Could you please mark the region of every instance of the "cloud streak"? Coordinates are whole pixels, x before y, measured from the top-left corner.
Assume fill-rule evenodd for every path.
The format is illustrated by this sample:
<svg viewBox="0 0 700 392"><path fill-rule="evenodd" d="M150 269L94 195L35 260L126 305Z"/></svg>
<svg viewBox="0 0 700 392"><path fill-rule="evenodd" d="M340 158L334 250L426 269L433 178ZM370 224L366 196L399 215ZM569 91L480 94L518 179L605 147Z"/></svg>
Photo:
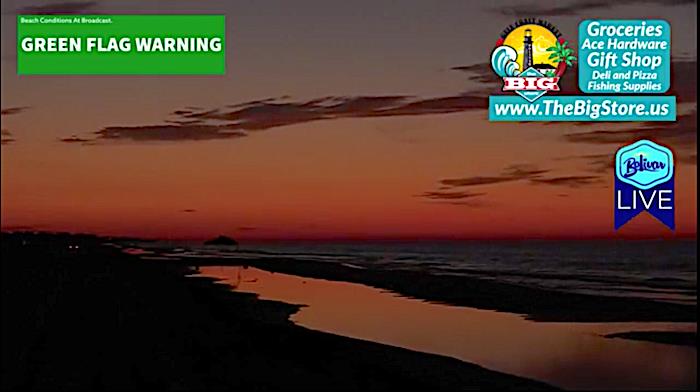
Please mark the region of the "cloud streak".
<svg viewBox="0 0 700 392"><path fill-rule="evenodd" d="M31 108L28 106L19 106L17 107L12 107L4 108L0 110L0 115L5 116L19 114Z"/></svg>
<svg viewBox="0 0 700 392"><path fill-rule="evenodd" d="M131 127L127 126L119 126L107 127L95 132L98 141L110 141L125 140L137 142L172 141L195 141L229 139L238 138L246 136L245 133L232 131L232 127L224 125L217 126L213 125L198 125L167 125L135 126Z"/></svg>
<svg viewBox="0 0 700 392"><path fill-rule="evenodd" d="M20 114L29 109L31 107L25 106L18 106L14 107L11 107L0 109L0 116L8 116ZM8 129L0 129L0 145L4 146L6 145L13 144L16 140Z"/></svg>
<svg viewBox="0 0 700 392"><path fill-rule="evenodd" d="M67 143L71 144L73 143L86 144L90 143L94 140L90 139L82 138L74 135L75 136L66 137L58 139L63 143Z"/></svg>
<svg viewBox="0 0 700 392"><path fill-rule="evenodd" d="M474 192L462 190L466 188L480 186L490 186L505 183L520 181L533 186L545 185L571 188L573 189L603 183L600 174L588 175L578 175L544 176L552 172L551 170L540 168L534 165L526 164L517 164L506 167L498 175L478 176L444 179L439 181L440 186L438 190L425 192L416 196L423 198L447 204L479 206L484 205L478 200L474 203L471 199L487 194L483 192ZM578 159L580 157L566 157L558 160ZM597 155L595 159L602 159Z"/></svg>
<svg viewBox="0 0 700 392"><path fill-rule="evenodd" d="M186 119L199 119L211 121L226 121L236 128L246 130L260 130L321 120L329 120L345 118L358 118L419 115L453 113L473 109L484 109L486 104L484 95L460 95L423 99L418 99L414 97L398 95L374 96L333 96L298 102L271 98L243 104L232 105L225 108L208 110L197 112L175 111Z"/></svg>
<svg viewBox="0 0 700 392"><path fill-rule="evenodd" d="M174 110L164 124L133 126L114 126L106 127L94 133L95 140L104 142L123 140L134 142L165 141L193 141L240 138L254 132L317 121L353 118L364 118L425 115L454 113L477 109L484 109L487 103L485 96L477 94L460 95L423 99L401 95L341 97L337 96L326 97L305 101L292 101L286 97L265 99L230 105L219 108L205 109L190 107Z"/></svg>
<svg viewBox="0 0 700 392"><path fill-rule="evenodd" d="M433 200L448 200L452 201L457 200L462 200L482 196L487 194L485 193L470 192L456 191L434 191L430 192L425 192L417 196L420 197L425 198Z"/></svg>
<svg viewBox="0 0 700 392"><path fill-rule="evenodd" d="M531 184L541 185L564 186L564 187L577 188L594 184L602 182L600 176L590 176L592 175L582 176L573 175L571 176L563 176L547 178L534 178L529 180Z"/></svg>
<svg viewBox="0 0 700 392"><path fill-rule="evenodd" d="M491 11L502 15L519 17L530 16L572 16L579 15L584 12L611 8L615 6L619 6L641 4L656 4L664 6L674 6L688 4L693 4L694 0L618 0L613 2L605 0L579 0L568 3L557 3L556 5L544 4L534 2L526 3L521 3L506 7L492 8Z"/></svg>
<svg viewBox="0 0 700 392"><path fill-rule="evenodd" d="M0 132L1 135L0 140L0 145L7 145L11 144L15 142L15 140L12 136L11 132L3 128Z"/></svg>
<svg viewBox="0 0 700 392"><path fill-rule="evenodd" d="M677 151L682 155L687 155L695 152L696 148L697 132L697 109L693 109L692 111L684 115L677 116L677 122L667 123L660 123L648 122L637 125L633 128L628 128L620 130L608 130L602 129L584 132L570 133L564 135L563 137L567 142L607 145L605 144L622 145L641 139L651 139L663 144L671 145Z"/></svg>
<svg viewBox="0 0 700 392"><path fill-rule="evenodd" d="M536 178L544 174L549 172L549 170L544 170L532 165L512 165L505 168L499 175L491 176L476 176L460 178L444 179L440 181L441 185L449 187L468 187L482 185L487 185Z"/></svg>
<svg viewBox="0 0 700 392"><path fill-rule="evenodd" d="M582 155L578 155L567 157L556 158L557 161L582 161L586 164L585 170L588 172L597 173L599 174L612 172L614 165L614 154L586 154Z"/></svg>
<svg viewBox="0 0 700 392"><path fill-rule="evenodd" d="M425 192L416 196L438 203L463 206L478 207L485 205L479 197L487 194L484 192L475 192L462 190L464 188L476 186L490 185L521 180L532 179L538 178L549 171L541 169L533 165L525 164L516 164L504 168L500 174L488 176L478 176L444 179L439 181L440 186L438 190Z"/></svg>
<svg viewBox="0 0 700 392"><path fill-rule="evenodd" d="M92 137L99 142L127 141L131 142L229 140L239 138L256 132L319 121L327 121L339 119L434 115L464 112L472 110L486 110L488 95L500 93L500 81L490 68L488 62L469 65L451 68L467 74L469 79L485 84L478 89L466 93L432 98L422 98L405 95L348 96L327 96L304 101L296 101L287 96L273 97L209 108L192 105L172 110L163 123L131 126L110 126L93 133ZM680 102L696 101L696 90L694 84L680 83L676 79L672 93L677 95ZM673 73L687 79L695 78L693 71L698 68L695 60L681 59L673 63ZM561 81L562 94L580 94L576 77L576 66L565 73ZM581 143L612 136L604 133L609 131L593 131L601 133L566 134L565 141ZM510 179L499 176L474 178L475 184L499 183ZM675 129L674 133L688 133L680 117L679 123L666 125L665 129ZM576 123L571 125L592 126L592 123ZM630 135L618 134L617 137L628 139Z"/></svg>
<svg viewBox="0 0 700 392"><path fill-rule="evenodd" d="M93 8L98 4L94 1L77 1L75 2L61 2L27 6L17 9L17 14L38 14L45 15L68 14L81 14L85 13Z"/></svg>

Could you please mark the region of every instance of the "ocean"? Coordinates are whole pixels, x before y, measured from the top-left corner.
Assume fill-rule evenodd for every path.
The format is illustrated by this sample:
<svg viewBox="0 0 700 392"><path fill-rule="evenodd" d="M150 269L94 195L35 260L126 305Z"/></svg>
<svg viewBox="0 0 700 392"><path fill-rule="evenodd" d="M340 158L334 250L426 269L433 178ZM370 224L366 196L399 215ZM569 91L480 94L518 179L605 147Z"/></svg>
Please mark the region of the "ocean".
<svg viewBox="0 0 700 392"><path fill-rule="evenodd" d="M137 244L140 249L158 249L160 256L174 257L181 256L195 257L276 258L311 260L342 264L353 268L364 269L411 270L432 274L460 275L570 292L642 298L689 304L697 304L697 242L693 240L640 240L558 241L429 241L409 242L385 241L321 242L301 241L242 243L238 250L217 246L206 246L191 242L154 242Z"/></svg>

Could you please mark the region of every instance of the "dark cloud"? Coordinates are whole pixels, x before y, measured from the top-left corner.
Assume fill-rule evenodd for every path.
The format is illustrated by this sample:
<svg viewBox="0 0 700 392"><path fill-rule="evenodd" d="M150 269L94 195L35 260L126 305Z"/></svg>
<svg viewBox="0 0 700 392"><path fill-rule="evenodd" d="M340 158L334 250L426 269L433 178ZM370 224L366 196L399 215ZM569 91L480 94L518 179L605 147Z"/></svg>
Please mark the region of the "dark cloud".
<svg viewBox="0 0 700 392"><path fill-rule="evenodd" d="M489 185L522 180L534 180L549 172L549 170L542 169L530 164L514 164L503 169L500 174L496 175L482 176L476 176L460 178L444 179L439 182L440 185L437 191L431 191L423 193L417 196L434 201L438 201L444 204L461 205L467 205L475 207L485 205L481 200L474 201L470 200L476 197L485 195L487 193L479 192L470 192L457 189L467 187L483 185Z"/></svg>
<svg viewBox="0 0 700 392"><path fill-rule="evenodd" d="M636 127L616 130L610 130L600 129L591 131L565 134L563 137L567 142L596 145L610 145L614 147L612 151L623 145L629 144L641 139L648 139L670 147L673 151L677 161L689 164L696 164L697 146L696 142L697 136L697 113L693 112L678 117L675 123L637 123ZM594 154L571 157L571 159L579 158L587 162L587 171L597 173L604 173L611 170L614 165L614 154Z"/></svg>
<svg viewBox="0 0 700 392"><path fill-rule="evenodd" d="M235 230L242 232L254 231L260 229L256 227L244 226L240 226L242 227L239 227Z"/></svg>
<svg viewBox="0 0 700 392"><path fill-rule="evenodd" d="M186 119L199 118L208 118L213 115L218 113L218 110L216 109L206 111L203 109L194 110L190 109L186 109L184 110L176 110L171 113L171 115L180 116L178 117Z"/></svg>
<svg viewBox="0 0 700 392"><path fill-rule="evenodd" d="M69 2L49 3L22 7L17 10L17 14L41 14L45 15L64 14L81 14L85 13L93 8L98 4L94 1L87 1L83 2L77 1L75 2Z"/></svg>
<svg viewBox="0 0 700 392"><path fill-rule="evenodd" d="M522 178L533 178L538 177L542 174L549 172L549 170L545 170L541 169L534 165L526 164L516 164L507 167L503 170L502 175L506 177L519 179Z"/></svg>
<svg viewBox="0 0 700 392"><path fill-rule="evenodd" d="M28 231L32 231L39 230L40 226L22 225L11 225L13 226L8 226L2 227L2 231L13 232Z"/></svg>
<svg viewBox="0 0 700 392"><path fill-rule="evenodd" d="M535 184L562 186L574 188L591 185L602 182L599 176L559 176L561 177L541 178L534 178L529 180L530 183Z"/></svg>
<svg viewBox="0 0 700 392"><path fill-rule="evenodd" d="M485 109L487 104L486 97L475 94L422 99L400 95L340 97L326 97L300 102L289 101L287 97L271 98L211 109L189 107L172 111L169 118L160 125L130 126L111 126L95 132L98 140L105 141L128 140L137 142L154 141L181 141L227 139L245 136L250 132L322 120L329 120L347 118L360 118L441 114L460 112L476 109Z"/></svg>
<svg viewBox="0 0 700 392"><path fill-rule="evenodd" d="M239 129L250 130L264 130L277 127L320 120L354 117L366 117L386 115L390 115L389 111L397 110L408 104L409 97L403 96L360 96L356 97L326 97L302 102L298 102L270 99L255 101L239 105L231 105L236 109L229 111L230 107L186 114L182 117L231 122Z"/></svg>
<svg viewBox="0 0 700 392"><path fill-rule="evenodd" d="M571 2L557 2L556 5L533 2L525 3L518 3L517 5L497 7L490 10L503 15L520 17L531 16L574 16L586 11L606 9L616 6L640 4L657 4L665 6L671 6L687 4L693 4L694 0L618 0L614 1L602 0L580 0Z"/></svg>
<svg viewBox="0 0 700 392"><path fill-rule="evenodd" d="M439 182L440 185L437 191L433 191L425 192L416 196L428 199L434 202L438 202L442 204L459 205L475 207L485 206L484 202L477 197L487 194L482 192L472 192L460 190L455 188L461 188L482 185L488 185L523 180L528 180L537 179L550 171L545 170L529 164L516 164L507 167L501 171L498 175L466 177L462 178L444 179Z"/></svg>
<svg viewBox="0 0 700 392"><path fill-rule="evenodd" d="M415 196L420 198L427 199L430 204L440 204L473 207L482 207L487 204L480 197L487 194L483 192L446 191L433 191L431 192L425 192Z"/></svg>
<svg viewBox="0 0 700 392"><path fill-rule="evenodd" d="M203 120L167 120L164 122L171 124L173 124L181 126L194 125L199 124L203 124Z"/></svg>
<svg viewBox="0 0 700 392"><path fill-rule="evenodd" d="M0 142L1 145L8 145L15 142L15 140L12 136L11 132L3 128L0 132L1 133Z"/></svg>
<svg viewBox="0 0 700 392"><path fill-rule="evenodd" d="M697 59L679 58L672 58L671 69L671 74L672 86L668 94L676 96L678 103L697 103Z"/></svg>
<svg viewBox="0 0 700 392"><path fill-rule="evenodd" d="M500 176L474 176L472 177L461 178L445 179L440 181L440 183L449 187L465 187L470 186L492 184L510 181L514 181L512 179Z"/></svg>
<svg viewBox="0 0 700 392"><path fill-rule="evenodd" d="M475 203L469 199L486 194L459 190L459 188L484 185L491 185L523 180L532 185L547 185L574 188L602 183L600 175L575 175L544 177L550 170L544 169L528 164L518 164L509 166L502 170L499 175L479 176L440 180L440 186L437 191L426 192L417 196L447 204L465 204L475 206L484 205L479 198ZM572 157L557 158L556 160L583 159L580 156ZM567 194L558 194L559 197L568 197ZM601 159L602 155L595 158ZM593 158L593 155L587 157Z"/></svg>
<svg viewBox="0 0 700 392"><path fill-rule="evenodd" d="M426 192L416 196L420 197L425 198L433 200L448 200L452 201L457 200L462 200L476 197L485 195L486 193L465 192L461 191L434 191L432 192Z"/></svg>
<svg viewBox="0 0 700 392"><path fill-rule="evenodd" d="M696 148L697 128L697 110L693 109L692 111L686 114L677 116L676 122L653 122L635 123L635 128L627 128L619 130L607 130L603 129L585 132L573 133L564 134L564 139L570 142L578 143L601 144L623 144L640 139L652 139L662 143L670 144L675 148L694 150Z"/></svg>
<svg viewBox="0 0 700 392"><path fill-rule="evenodd" d="M96 132L97 140L126 140L139 142L160 141L194 141L224 139L231 139L245 136L243 132L232 131L230 126L223 125L219 126L215 125L154 125L150 126L120 126L108 127Z"/></svg>
<svg viewBox="0 0 700 392"><path fill-rule="evenodd" d="M305 107L315 107L317 111L327 116L340 118L345 117L362 117L380 115L385 112L397 109L406 105L411 98L407 96L395 95L389 95L385 96L368 96L346 97L331 97L320 100L308 102Z"/></svg>
<svg viewBox="0 0 700 392"><path fill-rule="evenodd" d="M502 83L501 79L494 72L491 67L490 63L486 62L463 66L457 66L450 68L453 70L459 71L467 74L469 80L481 83L494 84L498 84Z"/></svg>
<svg viewBox="0 0 700 392"><path fill-rule="evenodd" d="M611 171L614 167L614 154L586 154L582 155L576 155L568 157L561 157L553 159L556 161L582 161L585 165L584 170L595 173L603 173Z"/></svg>
<svg viewBox="0 0 700 392"><path fill-rule="evenodd" d="M504 169L499 175L491 176L477 176L461 178L448 179L444 179L439 182L444 186L453 187L463 187L493 184L536 178L549 172L549 170L544 170L532 165L522 164L517 165L512 165Z"/></svg>
<svg viewBox="0 0 700 392"><path fill-rule="evenodd" d="M461 112L477 109L486 109L488 104L488 100L486 96L474 93L476 94L465 94L449 97L419 100L394 107L377 111L371 114L371 116L403 116L452 113Z"/></svg>
<svg viewBox="0 0 700 392"><path fill-rule="evenodd" d="M217 110L207 112L198 117L211 120L230 121L238 128L251 131L262 130L283 126L309 122L323 119L325 116L314 107L307 107L302 104L290 103L264 103L246 107L235 111L221 112Z"/></svg>
<svg viewBox="0 0 700 392"><path fill-rule="evenodd" d="M7 116L19 114L29 109L29 106L18 106L16 107L12 107L4 108L0 110L0 115ZM17 140L12 136L12 133L7 129L1 129L0 145L8 145L13 143Z"/></svg>
<svg viewBox="0 0 700 392"><path fill-rule="evenodd" d="M593 155L589 156L587 164L588 166L587 170L594 173L607 173L611 172L614 168L614 155L605 154L597 156Z"/></svg>
<svg viewBox="0 0 700 392"><path fill-rule="evenodd" d="M30 108L29 106L21 106L17 107L14 107L4 108L0 110L0 114L3 116L18 114L22 113Z"/></svg>
<svg viewBox="0 0 700 392"><path fill-rule="evenodd" d="M193 213L198 211L195 209L184 209L179 212L186 213Z"/></svg>
<svg viewBox="0 0 700 392"><path fill-rule="evenodd" d="M190 106L172 111L169 118L162 125L122 126L108 127L96 132L97 138L103 141L127 140L141 142L158 140L179 141L230 139L244 136L251 132L324 120L441 114L463 112L471 110L486 110L488 95L502 93L500 83L487 62L452 68L469 74L469 79L485 83L483 87L468 93L432 98L419 98L403 95L359 96L329 96L303 101L295 101L286 96L267 98L213 108ZM576 77L576 66L565 73L560 83L562 94L580 94ZM470 180L463 180L464 186L494 183L513 180L502 176L474 178ZM675 75L685 75L696 68L696 61L678 60L674 66ZM672 93L678 94L680 100L696 100L695 86L678 86ZM565 136L570 142L583 142L587 135L570 134ZM592 122L569 125L592 126ZM666 128L673 127L683 129L679 122ZM688 80L696 76L687 75ZM447 179L446 185L451 185Z"/></svg>
<svg viewBox="0 0 700 392"><path fill-rule="evenodd" d="M73 136L61 138L59 140L60 142L72 144L73 143L85 144L90 143L94 140L91 139L83 138L73 135Z"/></svg>
<svg viewBox="0 0 700 392"><path fill-rule="evenodd" d="M480 95L461 95L423 99L399 95L389 95L385 96L357 96L347 97L333 96L298 102L270 98L237 105L230 105L224 108L180 114L182 118L191 119L195 118L211 121L228 121L237 128L245 130L261 130L307 122L345 118L401 116L450 113L474 109L484 109L486 105L485 97ZM236 110L229 110L232 106Z"/></svg>
<svg viewBox="0 0 700 392"><path fill-rule="evenodd" d="M232 104L225 106L231 108L238 108L261 104L278 101L283 100L290 99L291 97L287 95L282 95L284 96L265 98L266 99L253 100L240 103Z"/></svg>
<svg viewBox="0 0 700 392"><path fill-rule="evenodd" d="M462 206L476 208L482 208L490 204L481 199L471 199L469 200L441 200L429 201L430 204L435 204L455 206Z"/></svg>

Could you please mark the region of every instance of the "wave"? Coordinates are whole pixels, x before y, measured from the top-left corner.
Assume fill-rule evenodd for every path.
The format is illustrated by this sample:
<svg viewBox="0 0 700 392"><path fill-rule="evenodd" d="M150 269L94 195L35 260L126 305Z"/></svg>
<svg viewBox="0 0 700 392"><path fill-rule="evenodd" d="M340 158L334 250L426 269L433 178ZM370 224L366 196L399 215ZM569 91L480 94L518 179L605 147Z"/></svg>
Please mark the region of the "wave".
<svg viewBox="0 0 700 392"><path fill-rule="evenodd" d="M502 45L493 50L491 57L491 66L495 73L500 76L503 77L517 76L520 72L520 67L516 60L517 60L517 51L510 46Z"/></svg>

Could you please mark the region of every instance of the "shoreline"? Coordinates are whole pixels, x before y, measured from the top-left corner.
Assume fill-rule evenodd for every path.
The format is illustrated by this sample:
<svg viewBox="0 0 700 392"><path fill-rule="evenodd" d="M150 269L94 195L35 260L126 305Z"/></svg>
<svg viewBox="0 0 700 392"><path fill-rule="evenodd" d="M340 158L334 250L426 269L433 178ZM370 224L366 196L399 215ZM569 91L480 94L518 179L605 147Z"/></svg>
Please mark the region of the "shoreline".
<svg viewBox="0 0 700 392"><path fill-rule="evenodd" d="M283 389L392 389L397 387L443 389L483 388L488 389L554 389L547 384L491 370L455 359L316 331L294 325L289 318L300 306L260 299L254 294L237 293L213 279L193 276L190 268L172 263L151 262L127 255L95 237L2 234L2 298L3 388L42 389L138 389L146 387L164 389L213 389L232 388Z"/></svg>
<svg viewBox="0 0 700 392"><path fill-rule="evenodd" d="M578 390L601 389L687 389L694 384L696 348L664 345L620 339L605 339L603 335L628 331L695 331L696 323L544 323L528 320L516 314L437 304L399 296L391 292L355 283L339 282L264 271L253 267L217 267L201 267L201 275L222 280L237 292L253 293L264 299L306 305L290 318L295 324L311 329L454 358L510 374L542 381L565 389ZM660 362L678 364L674 371L658 367L644 359L651 357ZM580 373L586 377L571 377Z"/></svg>
<svg viewBox="0 0 700 392"><path fill-rule="evenodd" d="M697 305L692 305L635 298L573 293L544 289L464 276L432 275L414 271L403 271L366 268L360 269L341 264L279 257L275 258L201 258L184 256L170 261L176 264L201 267L208 266L249 266L270 272L278 272L302 277L361 284L372 287L391 291L399 295L434 303L505 312L521 315L530 320L542 322L648 322L654 321L673 322L697 322Z"/></svg>

